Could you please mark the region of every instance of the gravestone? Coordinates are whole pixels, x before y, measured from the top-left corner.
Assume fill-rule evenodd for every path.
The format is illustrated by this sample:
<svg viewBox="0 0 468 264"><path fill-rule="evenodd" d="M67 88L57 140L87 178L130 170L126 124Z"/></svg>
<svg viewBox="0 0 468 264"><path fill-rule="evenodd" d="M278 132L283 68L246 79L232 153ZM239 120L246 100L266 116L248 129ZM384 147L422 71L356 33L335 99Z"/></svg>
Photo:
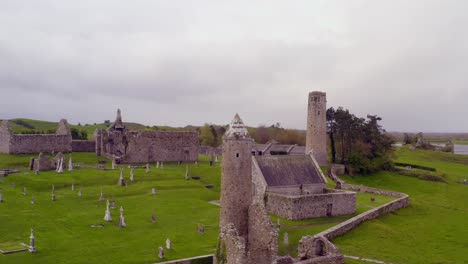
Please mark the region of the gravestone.
<svg viewBox="0 0 468 264"><path fill-rule="evenodd" d="M199 224L198 227L198 233L202 234L206 233L205 232L204 226Z"/></svg>
<svg viewBox="0 0 468 264"><path fill-rule="evenodd" d="M82 188L80 188L78 194L79 197L83 196L82 195Z"/></svg>
<svg viewBox="0 0 468 264"><path fill-rule="evenodd" d="M102 187L100 193L99 201L104 201L105 199L103 192L103 191Z"/></svg>
<svg viewBox="0 0 468 264"><path fill-rule="evenodd" d="M161 259L163 259L165 255L163 247L159 247L158 257Z"/></svg>
<svg viewBox="0 0 468 264"><path fill-rule="evenodd" d="M156 215L153 211L152 216L152 223L156 223L157 219L156 220Z"/></svg>
<svg viewBox="0 0 468 264"><path fill-rule="evenodd" d="M111 207L112 209L116 209L117 207L115 199L113 198L111 203Z"/></svg>
<svg viewBox="0 0 468 264"><path fill-rule="evenodd" d="M160 168L160 164L159 161L157 161L156 166L157 170L158 169Z"/></svg>
<svg viewBox="0 0 468 264"><path fill-rule="evenodd" d="M130 181L133 182L134 182L134 168L132 167L130 171Z"/></svg>
<svg viewBox="0 0 468 264"><path fill-rule="evenodd" d="M171 241L168 237L166 240L166 249L170 250L172 248L171 245Z"/></svg>
<svg viewBox="0 0 468 264"><path fill-rule="evenodd" d="M120 168L120 177L118 183L118 185L123 186L127 185L125 183L125 182L123 174L123 168Z"/></svg>
<svg viewBox="0 0 468 264"><path fill-rule="evenodd" d="M112 159L112 163L111 166L112 170L114 170L116 166L116 162L115 159Z"/></svg>
<svg viewBox="0 0 468 264"><path fill-rule="evenodd" d="M76 185L72 184L71 189L73 191L75 191L75 186Z"/></svg>
<svg viewBox="0 0 468 264"><path fill-rule="evenodd" d="M285 245L289 245L289 236L287 232L284 233L283 242Z"/></svg>
<svg viewBox="0 0 468 264"><path fill-rule="evenodd" d="M74 168L73 167L72 157L70 153L68 168L68 171L73 171Z"/></svg>
<svg viewBox="0 0 468 264"><path fill-rule="evenodd" d="M56 196L55 192L52 192L52 196L51 199L52 201L56 201Z"/></svg>
<svg viewBox="0 0 468 264"><path fill-rule="evenodd" d="M23 187L23 195L26 196L27 194L27 188L25 187Z"/></svg>
<svg viewBox="0 0 468 264"><path fill-rule="evenodd" d="M112 219L110 211L110 203L108 199L106 205L105 217L104 215L104 220L108 222L112 221Z"/></svg>
<svg viewBox="0 0 468 264"><path fill-rule="evenodd" d="M4 202L2 193L2 189L0 187L0 203L3 203Z"/></svg>
<svg viewBox="0 0 468 264"><path fill-rule="evenodd" d="M188 165L186 165L185 180L189 180L190 179L189 174Z"/></svg>
<svg viewBox="0 0 468 264"><path fill-rule="evenodd" d="M39 171L37 170L35 170L35 175L38 175L39 173Z"/></svg>
<svg viewBox="0 0 468 264"><path fill-rule="evenodd" d="M120 212L119 223L119 227L123 228L126 227L126 224L124 216L124 210L122 206L121 205Z"/></svg>
<svg viewBox="0 0 468 264"><path fill-rule="evenodd" d="M31 195L31 204L35 204L35 202L34 195Z"/></svg>
<svg viewBox="0 0 468 264"><path fill-rule="evenodd" d="M156 193L156 188L153 187L151 193L151 194L155 195Z"/></svg>
<svg viewBox="0 0 468 264"><path fill-rule="evenodd" d="M150 171L150 166L148 162L146 165L146 173L149 173Z"/></svg>
<svg viewBox="0 0 468 264"><path fill-rule="evenodd" d="M28 249L31 253L35 253L36 252L35 243L35 239L34 232L33 228L31 228L30 241L29 249Z"/></svg>

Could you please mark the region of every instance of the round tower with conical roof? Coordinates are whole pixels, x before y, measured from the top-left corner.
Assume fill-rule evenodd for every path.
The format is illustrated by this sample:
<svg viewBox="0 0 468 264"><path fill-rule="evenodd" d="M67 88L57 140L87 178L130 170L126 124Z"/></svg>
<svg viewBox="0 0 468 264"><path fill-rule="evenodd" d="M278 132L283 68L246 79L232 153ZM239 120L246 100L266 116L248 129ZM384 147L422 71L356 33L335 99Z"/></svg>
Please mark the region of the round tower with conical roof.
<svg viewBox="0 0 468 264"><path fill-rule="evenodd" d="M223 137L223 153L220 204L221 202L220 223L220 228L225 227L231 222L237 230L239 236L245 237L248 232L248 209L252 202L252 158L251 154L253 141L249 135L247 129L239 115L236 114L230 125L228 130Z"/></svg>
<svg viewBox="0 0 468 264"><path fill-rule="evenodd" d="M306 141L306 154L310 154L311 151L316 160L320 166L328 165L328 161L326 123L326 93L317 91L309 92L308 103L307 128Z"/></svg>

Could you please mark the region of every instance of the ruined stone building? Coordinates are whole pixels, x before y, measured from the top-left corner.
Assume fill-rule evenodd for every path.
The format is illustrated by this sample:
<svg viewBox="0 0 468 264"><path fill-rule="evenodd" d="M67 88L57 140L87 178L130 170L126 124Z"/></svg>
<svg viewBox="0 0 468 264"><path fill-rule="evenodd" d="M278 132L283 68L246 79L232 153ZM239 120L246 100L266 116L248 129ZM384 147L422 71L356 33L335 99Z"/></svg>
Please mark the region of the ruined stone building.
<svg viewBox="0 0 468 264"><path fill-rule="evenodd" d="M198 160L199 144L198 132L173 132L151 131L129 131L122 121L121 113L118 109L115 122L108 129L97 129L94 134L97 155L113 159L121 163L135 163L168 162L174 161L181 162L192 162Z"/></svg>
<svg viewBox="0 0 468 264"><path fill-rule="evenodd" d="M253 147L252 154L260 156L265 155L303 155L305 152L305 148L306 147L302 146L287 144L280 144L277 142L273 140L273 141L265 143L266 144L254 144Z"/></svg>
<svg viewBox="0 0 468 264"><path fill-rule="evenodd" d="M55 134L14 134L7 120L2 121L0 128L0 153L15 154L24 154L45 152L43 153L52 152L72 152L72 138L69 126L66 120L61 119Z"/></svg>

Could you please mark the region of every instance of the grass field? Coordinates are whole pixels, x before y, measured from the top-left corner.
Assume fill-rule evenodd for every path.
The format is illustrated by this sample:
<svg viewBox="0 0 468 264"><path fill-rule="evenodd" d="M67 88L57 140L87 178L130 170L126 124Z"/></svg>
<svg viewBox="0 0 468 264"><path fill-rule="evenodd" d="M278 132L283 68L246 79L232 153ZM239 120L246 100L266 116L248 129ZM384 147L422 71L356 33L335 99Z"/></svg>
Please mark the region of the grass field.
<svg viewBox="0 0 468 264"><path fill-rule="evenodd" d="M144 169L136 169L135 174L135 182L126 187L117 186L119 170L101 171L93 169L79 169L59 175L54 172L41 172L38 176L26 170L30 155L13 156L9 155L0 155L0 168L19 168L24 170L4 178L0 184L5 202L0 204L0 244L22 242L29 243L29 234L31 226L35 229L37 254L26 252L0 256L0 263L151 263L160 261L157 257L157 248L164 245L166 238L170 238L174 249L166 251L166 260L214 253L218 236L219 208L207 202L219 199L220 166L209 167L207 160L202 161L199 166L190 165L190 175L203 177L200 181L184 179L185 165L165 164L163 171L153 168L150 173L145 173ZM123 206L128 228L118 228L118 209L112 209L113 223L104 222L105 202L98 202L101 187L106 198L114 197L118 207ZM74 162L96 164L97 160L94 154L74 153ZM55 185L57 201L51 201L51 184ZM198 234L197 224L205 225L205 235ZM154 211L157 216L157 223L151 223L151 216ZM157 195L150 195L152 186L157 189ZM214 189L204 188L207 183L215 185ZM27 196L22 195L23 187L27 187L28 192ZM79 187L83 190L82 198L77 195ZM35 204L31 204L31 194L35 199ZM75 192L71 190L72 182L76 187ZM100 228L90 227L93 225L104 225ZM128 183L129 170L125 172ZM12 187L13 181L17 187Z"/></svg>
<svg viewBox="0 0 468 264"><path fill-rule="evenodd" d="M439 183L421 180L388 172L383 172L366 176L345 177L345 181L385 189L398 191L410 194L411 206L375 220L364 223L344 236L337 238L334 242L344 254L381 260L393 263L468 263L468 186L456 183L457 179L468 178L468 156L420 150L412 151L405 148L399 148L397 152L398 161L433 167L447 174L448 183Z"/></svg>

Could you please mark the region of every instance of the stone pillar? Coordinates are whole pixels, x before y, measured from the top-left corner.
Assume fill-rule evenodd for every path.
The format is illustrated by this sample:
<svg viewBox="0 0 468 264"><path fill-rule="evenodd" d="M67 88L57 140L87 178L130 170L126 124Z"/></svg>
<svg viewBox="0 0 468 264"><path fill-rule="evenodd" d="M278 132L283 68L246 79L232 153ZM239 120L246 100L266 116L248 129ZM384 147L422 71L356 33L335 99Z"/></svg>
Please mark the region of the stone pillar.
<svg viewBox="0 0 468 264"><path fill-rule="evenodd" d="M308 103L307 128L306 141L306 154L309 154L312 150L312 153L315 158L320 166L328 165L327 139L326 126L326 93L322 92L315 91L310 93L309 92Z"/></svg>

